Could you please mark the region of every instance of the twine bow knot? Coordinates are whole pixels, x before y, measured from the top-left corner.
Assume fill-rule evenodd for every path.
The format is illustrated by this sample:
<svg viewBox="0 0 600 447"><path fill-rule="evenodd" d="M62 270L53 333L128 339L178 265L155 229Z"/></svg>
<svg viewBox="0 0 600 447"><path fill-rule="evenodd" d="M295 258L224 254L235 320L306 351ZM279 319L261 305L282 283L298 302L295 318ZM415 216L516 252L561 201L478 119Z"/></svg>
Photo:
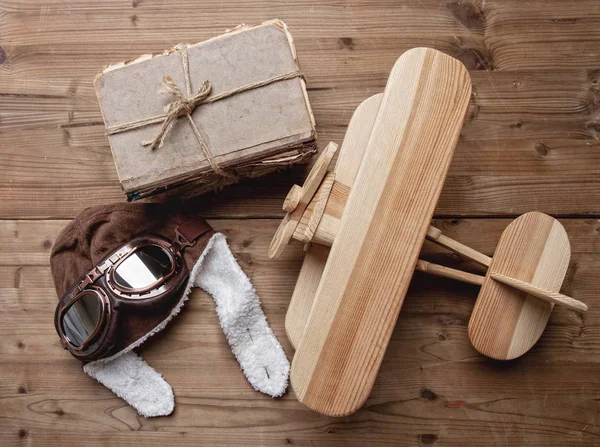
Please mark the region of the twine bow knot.
<svg viewBox="0 0 600 447"><path fill-rule="evenodd" d="M214 172L222 176L237 179L237 175L225 171L219 167L200 132L192 118L192 114L198 105L216 102L241 93L259 88L278 82L304 76L298 69L260 81L253 82L231 90L209 97L211 90L211 84L208 80L204 81L196 93L192 95L187 45L180 44L175 47L175 51L180 52L187 95L177 86L169 76L165 76L162 80L161 94L167 94L177 98L164 108L165 114L146 118L107 127L106 132L108 136L155 124L161 124L161 128L154 139L142 142L142 146L149 146L152 150L163 146L165 139L170 132L175 122L181 117L186 117L205 157Z"/></svg>
<svg viewBox="0 0 600 447"><path fill-rule="evenodd" d="M163 89L159 92L162 94L173 96L177 99L167 105L164 109L166 115L159 131L155 138L151 140L142 142L142 146L150 146L150 149L161 148L167 135L168 135L177 119L184 116L190 116L191 121L191 115L197 106L203 103L210 93L211 89L211 85L208 80L204 81L196 93L191 96L186 96L169 76L165 76L162 81Z"/></svg>

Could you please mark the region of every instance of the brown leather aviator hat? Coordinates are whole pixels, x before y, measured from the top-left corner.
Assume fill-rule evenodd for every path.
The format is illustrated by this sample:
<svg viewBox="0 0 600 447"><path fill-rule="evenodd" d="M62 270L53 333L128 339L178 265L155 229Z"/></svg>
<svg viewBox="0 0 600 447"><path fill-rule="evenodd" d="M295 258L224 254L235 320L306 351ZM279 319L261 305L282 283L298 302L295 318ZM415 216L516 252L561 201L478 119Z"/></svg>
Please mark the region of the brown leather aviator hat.
<svg viewBox="0 0 600 447"><path fill-rule="evenodd" d="M214 232L208 223L193 212L168 204L140 203L120 203L86 209L61 232L53 247L50 262L59 301L55 315L55 325L63 346L75 357L84 362L84 371L124 399L142 415L147 417L171 414L174 407L174 396L170 385L134 351L147 339L164 328L172 318L180 312L193 287L200 287L211 295L216 303L219 320L231 348L249 382L257 390L273 396L280 396L286 391L289 372L289 363L282 348L269 327L254 288L235 260L223 234Z"/></svg>

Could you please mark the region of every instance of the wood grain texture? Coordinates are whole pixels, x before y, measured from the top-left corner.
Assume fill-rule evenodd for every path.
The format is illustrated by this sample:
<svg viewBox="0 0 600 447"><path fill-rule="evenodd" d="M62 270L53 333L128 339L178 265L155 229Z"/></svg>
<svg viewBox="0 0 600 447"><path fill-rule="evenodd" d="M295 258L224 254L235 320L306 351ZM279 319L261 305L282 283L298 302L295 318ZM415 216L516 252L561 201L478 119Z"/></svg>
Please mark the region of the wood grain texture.
<svg viewBox="0 0 600 447"><path fill-rule="evenodd" d="M459 144L436 210L438 216L514 216L536 209L551 214L600 216L600 188L600 142L593 140L497 140L489 142L465 140ZM88 206L122 200L122 192L119 186L109 148L94 146L92 139L103 139L101 127L90 135L89 128L67 128L64 133L57 125L16 131L9 129L2 131L3 142L0 146L0 161L4 169L0 184L0 210L2 218L71 218ZM219 195L206 194L199 202L206 215L213 217L282 217L281 202L294 182L301 183L308 173L305 167L298 166L262 179L249 180L227 188ZM347 121L340 121L339 127L319 130L319 141L342 140ZM65 142L64 138L77 139L76 143Z"/></svg>
<svg viewBox="0 0 600 447"><path fill-rule="evenodd" d="M315 194L311 199L303 213L293 234L292 239L305 243L310 243L313 239L315 231L318 227L328 202L330 194L335 182L335 173L329 171L321 182L318 189Z"/></svg>
<svg viewBox="0 0 600 447"><path fill-rule="evenodd" d="M347 445L419 444L419 439L437 439L442 445L489 445L485 437L496 436L500 445L506 439L517 444L526 441L538 446L575 442L591 445L600 437L595 396L599 393L600 349L600 313L597 278L600 273L600 234L596 219L562 219L571 239L572 261L562 290L592 305L584 318L558 307L552 313L546 332L528 355L502 367L478 354L468 342L467 323L479 288L415 274L372 393L364 409L342 421L313 414L289 393L283 400L265 399L252 390L241 376L218 325L214 305L208 296L195 291L179 321L142 354L166 376L175 389L179 407L171 418L143 419L114 395L80 372L79 364L60 350L50 319L56 300L47 261L51 244L68 221L0 221L0 322L0 375L0 435L7 444L55 445L158 444L166 442L188 444L216 443L254 445L308 444ZM300 245L290 246L277 262L269 261L265 252L278 223L275 219L247 221L234 219L209 221L217 230L225 232L238 261L254 283L272 327L290 356L293 351L287 342L282 324L304 254ZM509 219L435 220L445 233L491 255ZM463 269L473 268L431 243L424 244L423 257ZM69 377L69 387L64 387L64 377Z"/></svg>
<svg viewBox="0 0 600 447"><path fill-rule="evenodd" d="M313 197L318 188L325 176L328 168L338 148L336 143L330 142L319 155L316 160L307 177L303 183L299 194L297 198L297 205L285 215L280 224L269 248L269 258L275 258L279 257L292 237L298 225L309 202Z"/></svg>
<svg viewBox="0 0 600 447"><path fill-rule="evenodd" d="M554 304L522 292L490 278L491 274L496 273L527 282L548 290L558 292L567 271L571 252L567 234L558 221L547 215L537 212L531 212L519 217L507 227L500 239L477 300L469 324L469 337L476 349L484 354L496 359L509 360L520 356L527 352L539 338L545 328Z"/></svg>
<svg viewBox="0 0 600 447"><path fill-rule="evenodd" d="M66 446L213 445L441 446L526 445L538 447L599 444L600 342L599 284L600 270L600 192L599 37L600 11L597 0L490 0L484 1L395 0L285 1L246 0L213 2L140 0L0 1L0 218L0 236L0 445ZM468 342L467 325L479 288L415 273L366 408L343 420L316 415L297 401L292 391L282 400L265 399L252 390L242 378L218 325L213 303L206 295L194 293L181 320L143 353L174 385L178 407L172 418L142 419L118 398L80 372L80 367L57 346L51 319L55 298L48 263L49 250L58 232L84 207L123 200L93 89L93 78L107 64L147 52L160 52L180 42L198 43L242 22L258 23L278 16L291 26L316 118L321 149L327 141L341 142L352 113L361 101L382 91L391 68L400 53L417 46L431 46L461 60L469 69L474 88L470 109L436 211L435 225L447 235L490 256L510 218L534 209L558 216L571 241L572 259L561 291L591 305L584 317L556 306L538 343L523 357L501 365L478 354ZM304 181L309 167L300 166L228 188L217 195L206 195L193 205L211 218L211 224L227 234L237 258L254 283L274 331L291 356L284 330L284 317L304 255L300 244L291 245L277 262L268 261L265 251L283 213L281 205L292 184ZM427 260L481 274L479 268L426 241L421 255Z"/></svg>
<svg viewBox="0 0 600 447"><path fill-rule="evenodd" d="M180 42L196 42L219 34L243 20L255 24L275 16L287 21L295 38L302 70L306 74L321 141L340 141L353 111L362 100L383 90L385 79L398 55L410 48L421 45L434 47L461 60L470 70L474 88L472 104L436 213L447 216L515 216L535 209L556 215L600 215L600 176L599 59L595 43L600 12L594 0L573 2L509 1L466 2L408 1L399 6L396 1L320 2L316 5L304 0L277 5L246 0L234 6L227 2L203 6L201 14L190 0L175 1L169 11L157 1L121 1L97 2L81 0L64 3L2 1L0 5L0 128L2 139L0 158L5 174L0 183L0 210L3 218L71 218L87 206L122 199L93 88L93 78L107 64L147 52L159 52ZM281 217L281 195L286 193L295 178L283 175L260 182L244 183L204 207L213 217ZM297 180L306 177L306 173L300 166L294 170Z"/></svg>
<svg viewBox="0 0 600 447"><path fill-rule="evenodd" d="M324 236L315 234L319 228L322 233L327 231L327 220L330 215L340 218L347 199L347 193L354 180L360 166L373 126L381 100L383 94L377 94L363 101L357 108L353 114L339 152L337 161L333 169L334 176L332 185L333 190L329 190L327 186L321 185L317 194L325 193L325 209L320 209L321 215L312 231L312 235L306 242L313 241L319 244L319 238ZM294 292L291 298L286 316L285 326L288 338L294 349L298 346L306 325L315 295L329 252L330 243L326 246L318 245L310 248L303 261ZM341 202L341 206L336 208L333 202ZM334 227L337 234L337 222L333 222ZM324 203L318 197L315 203ZM303 224L302 219L298 227ZM305 227L309 228L308 221Z"/></svg>
<svg viewBox="0 0 600 447"><path fill-rule="evenodd" d="M335 178L330 181L323 181L314 197L309 204L293 237L304 243L314 243L314 253L308 252L300 272L286 315L286 332L292 346L297 347L303 334L327 258L331 246L340 229L342 217L351 188L354 182L374 125L381 101L383 95L379 94L371 97L359 105L351 118L339 154L337 163L334 168ZM426 236L430 240L484 266L489 266L491 258L444 235L439 228L429 226ZM481 285L484 277L419 260L416 265L417 270L474 284ZM295 187L290 190L288 197L296 192Z"/></svg>
<svg viewBox="0 0 600 447"><path fill-rule="evenodd" d="M311 311L315 295L329 254L330 248L322 245L314 244L306 251L293 293L290 300L285 319L285 326L286 334L291 345L296 349L300 343L302 337Z"/></svg>
<svg viewBox="0 0 600 447"><path fill-rule="evenodd" d="M328 207L333 201L340 212L336 215L326 208L312 239L305 234L302 242L315 244L311 248L318 249L319 256L309 256L299 275L286 317L286 328L291 325L291 330L286 330L291 343L295 348L299 344L309 315L308 311L312 306L317 288L320 281L329 250L340 228L341 218L346 203L348 188L344 186L345 194L332 194L328 203ZM567 308L579 312L585 312L589 309L585 303L555 291L518 279L492 271L488 277L532 296ZM487 268L491 265L492 258L444 235L440 229L430 225L427 230L426 239L464 258ZM451 268L419 259L414 270L479 286L484 284L486 277ZM503 312L495 312L496 324L511 326L512 321L502 322ZM329 183L325 189L322 184L317 195L327 194L332 190ZM307 208L308 219L314 218L315 214L308 211L313 203L312 201ZM538 316L532 315L524 325L529 326ZM527 241L523 240L524 247L521 252L527 252ZM353 123L349 124L349 132L353 131ZM319 203L323 200L319 196L314 203ZM505 250L510 250L510 244L505 244ZM532 267L520 265L525 270ZM303 274L305 267L309 273ZM494 332L496 328L491 328L489 332ZM550 261L553 254L548 254ZM537 250L534 245L531 250ZM349 179L351 184L354 179ZM543 321L544 316L540 316Z"/></svg>
<svg viewBox="0 0 600 447"><path fill-rule="evenodd" d="M493 279L502 283L510 286L520 291L528 294L556 305L562 305L572 310L580 312L585 312L588 310L588 306L584 303L555 291L550 291L527 282L503 275L503 274L492 272L490 276Z"/></svg>
<svg viewBox="0 0 600 447"><path fill-rule="evenodd" d="M446 236L437 227L429 226L427 234L427 239L447 249L483 266L488 267L491 262L491 258L461 243Z"/></svg>
<svg viewBox="0 0 600 447"><path fill-rule="evenodd" d="M391 72L365 154L347 202L340 230L334 242L318 288L305 331L293 360L291 372L291 382L298 399L310 408L324 414L339 416L353 413L367 400L401 306L461 129L471 90L470 78L462 63L435 50L419 48L407 51L399 58Z"/></svg>
<svg viewBox="0 0 600 447"><path fill-rule="evenodd" d="M299 345L329 251L326 247L330 247L339 231L343 214L351 187L354 183L359 166L362 161L381 101L382 95L377 94L361 103L350 120L334 172L336 176L335 180L323 181L314 197L309 204L293 237L301 242L317 244L318 255L308 255L301 270L286 316L286 332L291 343L295 348ZM429 226L426 235L427 239L466 258L486 267L490 266L491 258L444 235L439 228ZM416 270L473 284L482 285L484 277L419 260L416 265ZM284 203L284 208L289 198L296 190L294 185ZM567 302L575 301L579 305L583 304L567 297Z"/></svg>
<svg viewBox="0 0 600 447"><path fill-rule="evenodd" d="M483 276L478 275L451 268L438 264L430 263L430 262L419 259L416 266L415 271L426 273L436 276L452 279L470 284L482 286L484 280Z"/></svg>

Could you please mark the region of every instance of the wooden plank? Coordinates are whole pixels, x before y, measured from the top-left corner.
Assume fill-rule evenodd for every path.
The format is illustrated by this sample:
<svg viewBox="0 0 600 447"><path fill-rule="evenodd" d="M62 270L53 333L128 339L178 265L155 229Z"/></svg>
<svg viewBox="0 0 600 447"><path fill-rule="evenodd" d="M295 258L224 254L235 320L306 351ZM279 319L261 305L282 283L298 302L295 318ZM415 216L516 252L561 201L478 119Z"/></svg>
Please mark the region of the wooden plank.
<svg viewBox="0 0 600 447"><path fill-rule="evenodd" d="M355 36L386 37L388 28L406 22L403 28L396 31L403 36L420 35L424 28L430 28L436 35L472 34L453 18L452 11L439 4L435 7L425 8L417 2L407 3L403 9L392 3L379 5L371 2L338 4L299 2L277 5L245 1L230 7L214 4L197 11L197 4L189 1L174 2L169 10L146 2L125 5L121 2L99 4L89 1L78 3L70 8L45 8L43 3L23 6L16 2L3 2L2 10L8 17L1 31L7 40L24 44L45 43L109 42L114 43L135 40L161 40L170 44L171 39L178 38L191 42L207 39L237 25L242 16L247 23L258 23L276 16L285 21L291 29L296 38L316 36L338 37L350 32ZM308 21L304 18L308 9L314 20ZM177 29L178 37L164 32ZM418 26L413 20L419 16Z"/></svg>
<svg viewBox="0 0 600 447"><path fill-rule="evenodd" d="M396 327L382 372L386 375L378 399L385 398L384 389L393 389L398 385L397 378L407 370L438 367L442 361L449 362L470 360L492 366L476 353L467 341L466 325L476 293L476 288L467 286L461 290L448 289L448 283L428 280L421 277L412 289L399 323ZM25 384L32 393L48 394L60 391L65 374L72 374L73 379L71 391L75 393L92 393L103 388L90 387L91 381L77 372L78 364L60 349L49 317L56 302L51 289L28 289L18 293L19 306L2 307L11 311L11 317L3 320L2 336L5 341L2 346L2 391L8 394L18 394L18 387ZM161 341L143 353L151 362L158 362L167 374L177 377L179 392L196 394L200 388L205 396L236 398L235 392L243 392L241 399L252 398L253 394L243 379L237 380L238 371L227 367L232 360L214 314L214 305L208 297L202 294L194 294L180 324L176 324ZM585 324L579 319L572 318L573 313L558 309L538 346L522 359L524 368L568 362L597 363L600 332L600 314L597 310L587 318ZM265 295L261 293L264 302L270 304L267 313L278 336L282 336L282 315L273 304L281 295L273 291ZM196 378L184 377L185 368L193 368L198 361L202 362L203 370ZM579 386L578 377L565 379L565 386ZM223 391L227 387L219 377L225 375L233 389ZM196 341L190 346L182 341L190 337ZM482 388L481 392L492 394L497 391ZM10 290L2 290L3 297L8 298ZM497 380L501 380L503 372L498 370ZM56 366L40 368L42 364ZM418 373L413 380L419 380Z"/></svg>
<svg viewBox="0 0 600 447"><path fill-rule="evenodd" d="M592 67L598 65L599 55L596 49L600 11L594 2L572 2L567 8L563 3L535 1L525 5L499 1L441 3L437 2L404 2L402 9L392 2L354 2L324 3L293 2L276 6L244 1L232 8L217 4L203 7L201 17L194 14L197 5L188 1L175 2L167 12L156 4L145 2L98 4L88 0L61 8L44 7L44 3L21 5L16 2L3 2L2 9L6 17L2 32L8 42L23 44L76 44L83 42L119 45L123 42L143 41L160 43L159 51L182 40L188 42L199 41L221 33L224 29L237 25L241 16L249 23L257 23L276 16L287 22L298 41L319 38L346 39L341 42L342 48L354 49L355 45L346 43L363 40L378 49L373 39L385 40L391 35L413 40L407 48L431 43L432 38L444 38L453 48L455 55L474 66L506 70L546 68L550 59L553 67ZM310 11L311 21L304 20L306 10Z"/></svg>
<svg viewBox="0 0 600 447"><path fill-rule="evenodd" d="M507 86L497 85L499 96L527 91L527 84L539 79L550 81L554 79L560 88L558 92L591 89L598 84L587 85L586 79L589 75L591 81L597 76L598 56L591 52L583 56L593 56L594 60L584 64L579 48L567 54L573 63L549 65L549 61L555 61L540 44L539 51L526 51L527 58L513 50L516 44L507 44L505 35L503 44L512 58L511 65L506 71L492 66L491 55L485 56L481 53L494 51L473 40L459 39L456 34L441 38L434 36L391 37L381 38L344 37L345 33L341 33L334 37L325 38L313 35L305 38L300 37L294 32L295 40L302 69L307 76L309 88L320 90L350 88L356 91L366 88L383 88L386 76L398 55L411 48L421 45L427 45L459 59L471 70L475 86L480 82L512 78ZM94 100L92 80L107 64L114 63L145 53L160 53L170 46L169 41L152 40L134 41L125 47L118 43L105 42L101 45L87 43L23 45L1 41L4 56L0 65L0 78L7 82L2 84L3 93L39 95L38 99L50 99L49 95L61 100L69 99L73 102L87 98ZM559 43L566 46L574 46L569 40ZM540 65L545 64L544 70L540 70ZM187 42L195 42L189 39L181 39Z"/></svg>
<svg viewBox="0 0 600 447"><path fill-rule="evenodd" d="M0 266L2 273L0 280L0 287L53 287L48 263L49 249L62 228L67 225L67 221L0 221ZM251 275L264 270L266 277L260 280L268 290L277 291L277 287L283 287L282 296L284 309L296 281L296 276L302 260L302 249L300 245L291 246L277 262L268 261L266 250L278 224L278 220L254 220L249 222L241 220L211 220L211 224L220 231L224 231L230 238L233 250L241 261L244 269L249 269ZM593 267L593 258L585 259L584 255L600 253L600 239L598 235L598 219L561 219L567 231L574 255L562 291L583 300L593 299L598 290L590 278L594 278ZM511 220L503 219L469 219L463 220L450 219L434 221L435 225L443 229L446 234L463 241L483 252L492 254L504 229ZM433 244L426 242L422 251L423 256L430 261L480 273L480 269L476 266L465 262L455 255Z"/></svg>
<svg viewBox="0 0 600 447"><path fill-rule="evenodd" d="M455 147L471 92L470 78L463 65L442 53L429 49L415 49L406 53L398 59L390 75L371 136L346 206L340 231L332 247L303 336L292 363L291 380L298 399L310 408L324 414L340 416L353 413L365 402L371 389L406 292ZM398 220L391 214L404 216Z"/></svg>
<svg viewBox="0 0 600 447"><path fill-rule="evenodd" d="M591 304L584 320L575 313L556 307L541 339L525 357L503 368L479 355L468 343L467 324L479 289L416 273L366 408L343 420L316 415L297 402L291 390L283 400L264 399L249 387L240 374L218 324L213 302L203 293L195 292L179 320L158 340L142 350L145 358L166 376L175 389L178 408L172 418L142 419L124 402L80 372L80 366L58 346L51 319L56 299L52 285L37 276L50 277L44 240L53 240L68 221L0 221L0 309L0 335L4 341L0 346L0 434L2 440L57 445L61 443L143 443L168 442L161 433L169 432L169 442L208 442L235 443L242 436L246 444L313 443L331 445L387 445L390 439L409 444L434 439L449 445L483 445L493 437L541 445L562 445L575 439L590 444L600 435L595 397L600 391L600 382L596 380L600 356L600 296L596 279L600 273L600 241L597 219L562 219L572 242L573 254L565 286L570 294ZM256 287L270 323L290 356L292 352L283 329L284 313L303 257L301 245L290 247L277 262L268 260L266 251L279 221L275 220L210 220L217 230L225 231L234 252ZM509 219L436 220L444 232L490 255ZM423 247L427 258L460 268L470 267L429 242ZM21 267L21 290L13 288L13 277L3 275ZM18 259L29 263L16 266L10 256L20 248L30 255Z"/></svg>
<svg viewBox="0 0 600 447"><path fill-rule="evenodd" d="M475 94L462 136L466 139L523 139L590 138L598 136L596 95L600 89L598 70L562 70L506 72L471 70ZM49 80L37 75L32 79L12 78L13 69L9 66L0 75L3 80L0 101L2 108L2 127L6 129L50 126L48 130L58 131L90 125L98 126L99 137L103 133L102 119L93 88L93 74L80 73L57 80ZM361 58L347 75L351 81L336 80L336 72L313 73L303 66L308 79L309 96L318 125L326 128L345 125L358 104L366 98L383 90L392 61L409 48L396 48L390 51L389 61L376 65L378 74L370 80L361 78L364 66L369 66L373 61ZM299 53L301 63L303 54Z"/></svg>
<svg viewBox="0 0 600 447"><path fill-rule="evenodd" d="M492 433L501 433L505 413L536 418L553 427L571 423L581 431L588 421L591 431L599 430L594 418L598 408L592 400L600 384L589 379L598 366L589 362L597 358L600 331L597 326L587 324L582 337L576 324L550 327L545 340L520 363L499 371L494 365L481 359L466 343L467 311L456 304L466 299L458 293L445 294L444 288L429 281L429 286L406 300L412 312L404 312L395 331L378 380L365 410L347 419L346 424L385 414L388 422L399 422L400 416L406 424L420 424L425 412L428 426L453 415L464 419L478 415L491 424L500 424ZM272 425L274 412L288 420L279 429L292 432L297 417L301 417L303 430L317 434L322 423L335 424L336 419L325 419L302 409L291 393L282 401L260 398L235 375L240 373L229 365L234 361L229 353L207 296L199 309L195 295L182 316L189 317L152 348L144 350L145 358L165 374L176 389L180 410L172 417L160 421L164 430L175 430L194 421L230 420L229 429L241 428L242 421L231 416L253 407L253 418L244 418L245 428ZM34 339L35 325L19 339L3 334L4 346L13 348L14 354L3 353L4 361L0 366L3 377L3 402L2 425L18 428L47 429L52 425L62 428L81 424L88 431L127 431L126 422L133 421L149 430L155 421L135 418L133 410L81 373L76 362L67 357L59 347L49 343L53 336L51 324L44 321L48 314L40 309L33 312L39 335ZM432 288L436 293L433 303L455 308L451 315L437 311L429 315L418 312L422 308L432 308L432 300L420 304L419 298L431 297ZM28 354L38 353L32 362L15 362L22 355L17 345L20 340ZM447 412L455 401L462 401L466 414ZM380 427L369 426L366 431L377 440L384 436ZM191 348L183 342L188 336L196 337L203 334ZM523 435L534 436L535 429L523 427ZM425 408L421 405L434 400L440 405ZM401 430L392 423L388 436ZM63 384L65 376L72 380L67 391ZM564 353L576 363L567 363L560 357ZM450 421L448 427L458 427L460 421ZM535 388L530 385L532 377L538 378ZM89 408L84 417L81 406ZM498 406L498 396L502 396L502 405ZM39 354L35 344L42 344ZM279 337L281 326L275 325ZM208 420L204 414L213 411ZM496 413L502 407L502 417ZM461 380L447 380L451 376Z"/></svg>
<svg viewBox="0 0 600 447"><path fill-rule="evenodd" d="M70 220L0 220L0 266L35 267L47 266L51 248L60 231L68 224ZM271 239L279 223L279 219L253 219L249 220L231 219L210 219L209 221L217 231L223 232L230 237L234 251L245 254L251 253L276 266L293 259L296 267L300 269L302 248L298 243L289 247L290 255L285 250L279 261L268 261L267 250ZM494 252L503 231L512 220L504 218L468 219L450 219L433 219L433 225L441 230L449 237L461 241L479 251L491 256ZM589 254L600 253L600 220L592 218L584 219L559 219L569 237L572 253ZM460 257L426 240L422 252L430 259L445 255L451 266L457 265ZM2 287L12 287L12 281L2 282Z"/></svg>
<svg viewBox="0 0 600 447"><path fill-rule="evenodd" d="M331 90L329 100L361 94L366 89L382 91L388 73L398 56L409 49L421 45L427 45L460 59L470 70L475 86L481 85L482 91L477 93L486 95L491 85L497 90L496 95L490 98L491 105L508 95L526 98L530 88L536 86L538 96L543 93L544 84L555 84L561 103L571 105L565 92L579 92L577 99L586 101L586 92L594 91L598 86L592 82L598 77L597 63L581 67L576 64L529 69L523 65L506 70L483 70L477 63L478 59L459 45L455 36L443 38L403 38L367 39L338 37L334 38L296 38L295 42L302 70L307 76L309 89L315 92L325 92ZM38 100L51 99L61 101L97 103L94 96L93 79L107 64L119 62L144 53L162 53L169 45L163 41L135 41L126 47L116 43L99 45L84 43L70 45L52 44L29 45L7 44L0 40L5 56L0 66L0 77L3 81L2 93L14 95L30 95ZM547 104L554 112L558 104L547 100ZM553 59L545 55L537 64ZM357 102L369 95L363 93ZM544 113L543 109L538 106L537 113ZM528 59L536 58L536 54L528 55Z"/></svg>
<svg viewBox="0 0 600 447"><path fill-rule="evenodd" d="M437 278L433 281L425 275L416 273L399 322L395 327L389 352L385 359L398 363L398 373L416 365L433 366L440 361L472 359L487 362L468 342L467 325L478 291L477 286L459 285L452 281ZM0 388L10 394L17 390L21 364L29 369L29 383L39 391L51 391L61 385L61 368L76 368L78 364L61 349L50 318L55 307L57 299L53 288L24 287L19 289L0 288L0 298L7 315L2 318L3 325L0 331L5 342L0 348L4 381ZM205 387L219 386L219 373L208 379L210 370L221 367L226 369L231 357L221 330L218 325L212 300L201 291L194 291L189 304L178 323L154 344L143 354L166 365L167 371L175 371L198 361L190 352L198 351L199 358L207 356L221 365L206 365L205 378L190 379L190 383L180 385L185 389L192 389L202 381L210 380ZM600 313L597 304L597 290L592 281L578 280L575 289L577 295L593 304L583 320L582 315L557 306L539 343L524 358L525 364L570 362L599 363ZM293 283L291 279L278 290L269 286L268 279L274 275L273 269L263 268L254 277L266 313L278 337L283 337L283 316L287 300ZM598 267L588 263L598 263L599 255L574 257L589 264L587 272L598 274ZM58 370L41 375L32 366L41 363L56 363ZM80 391L89 390L87 378L75 376L73 386ZM236 385L246 390L247 385L242 378L237 380L237 370L222 373L234 378ZM183 343L188 337L195 340L191 346ZM286 351L291 352L288 343L282 338ZM291 277L298 269L285 271ZM172 348L173 352L167 355L165 351ZM24 353L31 357L23 358Z"/></svg>
<svg viewBox="0 0 600 447"><path fill-rule="evenodd" d="M59 416L50 411L37 417L48 420L44 425L37 423L35 427L19 432L19 425L4 429L5 439L50 445L62 445L76 439L87 445L103 445L114 443L121 445L161 445L165 443L238 445L241 438L245 441L240 445L283 445L287 444L340 446L349 445L426 445L436 442L451 446L490 445L490 439L499 444L518 445L526 440L529 445L561 446L566 442L579 442L583 445L593 445L598 437L592 409L588 407L579 408L573 417L559 407L569 399L545 399L543 394L528 395L528 400L514 396L524 408L516 413L507 413L505 409L507 400L494 398L470 400L459 394L441 394L426 388L421 390L413 389L373 408L374 412L343 422L321 417L317 419L307 412L286 408L277 413L263 407L254 407L252 418L244 423L226 401L210 400L194 401L193 406L186 406L186 411L193 411L195 419L202 425L192 432L188 426L157 427L151 432L143 430L145 421L132 418L123 420L123 409L97 403L93 406L82 398L79 405L88 405L91 414L104 414L104 419L85 430L77 430L64 423L58 428L51 425L72 416L77 403L64 399L59 402L65 406L71 404L69 411ZM558 413L561 418L557 420L548 415L549 410ZM217 420L229 421L226 425L213 426ZM292 416L300 417L302 421L290 422ZM406 417L407 411L412 411L416 418ZM438 416L449 425L440 425ZM355 430L354 425L360 425L360 430ZM434 377L444 379L440 373ZM478 379L469 374L468 379ZM126 433L133 430L141 430L134 433ZM248 423L254 428L250 431Z"/></svg>
<svg viewBox="0 0 600 447"><path fill-rule="evenodd" d="M594 70L585 71L511 72L472 72L476 92L457 152L437 210L441 215L516 215L534 209L553 214L600 214L593 206L600 202L598 183L600 153L597 140L570 140L536 139L540 137L594 138L598 136L595 123L598 75ZM91 84L91 77L51 81L30 79L18 82L10 77L2 85L0 130L4 139L0 160L6 168L4 182L0 182L0 217L72 217L86 205L122 199ZM310 94L319 125L321 141L340 140L354 107L364 98L383 87L361 87L356 81L341 89L335 83L323 90L312 90ZM251 184L266 201L252 206L253 198L247 191L244 200L245 210L235 209L242 202L230 203L250 188L242 186L223 199L227 212L216 199L208 207L217 217L240 217L279 216L279 199L290 186L286 176L270 177L268 181ZM33 96L22 96L35 85ZM10 67L5 71L0 70L0 77L13 71ZM29 200L31 206L22 207L23 200ZM278 190L278 178L285 182ZM379 69L383 74L388 66Z"/></svg>
<svg viewBox="0 0 600 447"><path fill-rule="evenodd" d="M55 286L50 271L49 265L46 264L42 265L0 265L0 288L7 288L11 287L15 288L24 287L38 287L51 288Z"/></svg>
<svg viewBox="0 0 600 447"><path fill-rule="evenodd" d="M492 142L473 141L459 143L436 211L437 215L472 216L501 215L514 216L535 209L551 214L600 215L600 189L597 184L600 173L600 143L574 140L511 140ZM24 147L22 151L12 150L32 132L24 132L10 141L5 150L0 150L0 161L4 169L4 175L0 181L0 218L72 218L86 206L123 200L109 148L84 147L84 139L74 147L63 147L55 144L33 148ZM306 175L306 167L297 166L292 169L225 188L221 193L204 195L199 201L208 217L282 217L281 204L292 183L301 183ZM320 133L321 141L334 140L341 141L345 127L339 130ZM44 133L35 133L41 145Z"/></svg>

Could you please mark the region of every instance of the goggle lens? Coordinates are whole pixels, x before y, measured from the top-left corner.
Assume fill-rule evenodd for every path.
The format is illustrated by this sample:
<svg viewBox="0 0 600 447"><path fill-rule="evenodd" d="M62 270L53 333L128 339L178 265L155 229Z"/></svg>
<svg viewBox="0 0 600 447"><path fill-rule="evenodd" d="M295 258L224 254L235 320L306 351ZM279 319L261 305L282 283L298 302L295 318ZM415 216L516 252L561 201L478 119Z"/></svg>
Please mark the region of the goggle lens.
<svg viewBox="0 0 600 447"><path fill-rule="evenodd" d="M68 309L64 312L62 320L62 329L68 340L74 347L79 347L90 338L95 331L101 318L102 308L101 300L95 293L87 292L81 295L77 300L70 305Z"/></svg>
<svg viewBox="0 0 600 447"><path fill-rule="evenodd" d="M147 289L157 285L173 270L173 259L165 249L157 245L145 245L140 247L133 252L119 264L115 271L114 280L117 285L124 289L133 291Z"/></svg>

